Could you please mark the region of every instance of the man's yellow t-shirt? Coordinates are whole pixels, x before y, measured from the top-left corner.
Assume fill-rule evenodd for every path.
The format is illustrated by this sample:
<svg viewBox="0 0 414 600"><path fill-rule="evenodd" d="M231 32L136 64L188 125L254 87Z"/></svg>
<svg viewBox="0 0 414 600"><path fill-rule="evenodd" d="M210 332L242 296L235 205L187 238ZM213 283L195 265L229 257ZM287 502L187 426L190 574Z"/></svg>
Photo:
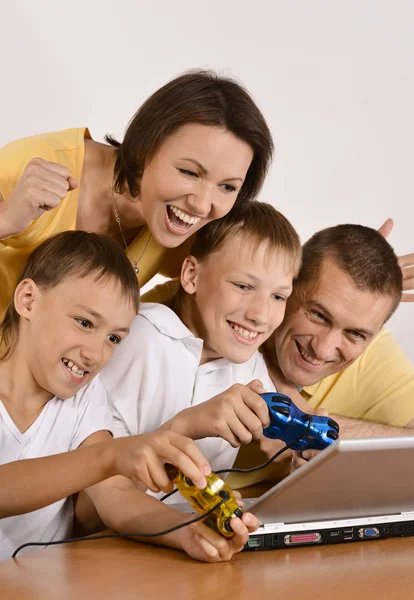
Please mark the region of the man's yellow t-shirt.
<svg viewBox="0 0 414 600"><path fill-rule="evenodd" d="M61 164L68 168L74 178L81 181L85 149L85 139L91 137L87 128L83 127L38 135L14 141L0 149L0 193L6 201L14 189L28 162L33 158L38 157ZM11 299L18 279L28 257L35 248L46 239L60 232L75 229L77 214L79 187L67 194L66 198L54 209L45 213L30 224L26 230L16 235L0 240L0 323ZM141 287L158 273L171 277L178 275L182 260L187 253L188 242L176 249L165 249L152 238L146 248L150 233L147 227L143 227L137 236L128 247L127 254L130 259L139 261L139 282Z"/></svg>
<svg viewBox="0 0 414 600"><path fill-rule="evenodd" d="M322 407L328 410L329 414L342 416L357 419L362 419L397 427L405 427L414 417L414 368L407 356L388 330L382 329L363 353L350 367L324 379L315 385L303 388L301 394L314 409Z"/></svg>

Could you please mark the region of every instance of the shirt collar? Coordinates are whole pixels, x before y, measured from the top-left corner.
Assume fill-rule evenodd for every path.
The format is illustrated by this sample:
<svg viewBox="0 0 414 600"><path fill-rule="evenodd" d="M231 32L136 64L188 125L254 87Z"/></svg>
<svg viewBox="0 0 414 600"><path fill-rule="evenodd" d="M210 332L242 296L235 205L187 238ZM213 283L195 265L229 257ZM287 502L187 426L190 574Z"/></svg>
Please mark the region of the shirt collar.
<svg viewBox="0 0 414 600"><path fill-rule="evenodd" d="M190 337L197 339L176 314L171 309L164 305L156 303L142 303L139 312L140 316L146 319L161 333L174 339L184 339Z"/></svg>
<svg viewBox="0 0 414 600"><path fill-rule="evenodd" d="M312 396L316 394L321 383L321 381L309 386L305 386L301 389L304 391L310 396Z"/></svg>
<svg viewBox="0 0 414 600"><path fill-rule="evenodd" d="M177 340L194 340L192 341L187 341L187 344L201 352L203 345L203 340L194 336L194 335L171 309L164 305L157 303L142 303L140 307L139 315L147 320L162 334ZM218 358L218 359L206 362L199 367L201 373L207 373L211 371L228 370L231 364L226 358Z"/></svg>

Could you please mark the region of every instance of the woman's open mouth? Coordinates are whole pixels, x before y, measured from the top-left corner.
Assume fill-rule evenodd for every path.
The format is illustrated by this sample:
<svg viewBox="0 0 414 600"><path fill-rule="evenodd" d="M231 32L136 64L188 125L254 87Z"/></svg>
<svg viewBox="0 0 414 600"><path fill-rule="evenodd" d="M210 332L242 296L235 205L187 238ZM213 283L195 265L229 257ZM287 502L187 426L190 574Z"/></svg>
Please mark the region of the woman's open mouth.
<svg viewBox="0 0 414 600"><path fill-rule="evenodd" d="M194 216L189 214L178 208L172 205L167 205L166 212L166 217L167 225L170 231L174 233L183 234L188 232L200 221L201 217Z"/></svg>

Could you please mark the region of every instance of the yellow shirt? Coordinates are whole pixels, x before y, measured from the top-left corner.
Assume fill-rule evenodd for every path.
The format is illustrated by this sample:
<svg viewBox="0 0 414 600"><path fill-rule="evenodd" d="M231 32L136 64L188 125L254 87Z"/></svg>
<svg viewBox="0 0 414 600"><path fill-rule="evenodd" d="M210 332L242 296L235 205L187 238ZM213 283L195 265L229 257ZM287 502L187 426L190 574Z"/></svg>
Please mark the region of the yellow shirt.
<svg viewBox="0 0 414 600"><path fill-rule="evenodd" d="M334 375L325 378L317 384L304 388L302 395L313 408L323 407L331 414L335 414L351 418L368 420L385 424L390 426L405 427L414 417L414 368L407 356L388 330L382 329L360 357L348 368Z"/></svg>
<svg viewBox="0 0 414 600"><path fill-rule="evenodd" d="M81 181L85 148L85 138L91 138L88 129L84 127L34 136L14 141L0 149L0 192L4 199L8 199L28 162L33 158L38 157L67 166L73 177ZM0 322L12 297L18 279L29 254L44 240L62 231L75 229L78 203L79 187L69 193L59 206L34 220L25 231L13 236L0 240ZM127 254L130 259L139 261L139 282L142 286L160 271L165 276L173 277L179 274L182 260L188 252L189 240L177 249L167 249L162 247L152 237L142 257L141 257L150 235L148 228L144 226L128 248Z"/></svg>

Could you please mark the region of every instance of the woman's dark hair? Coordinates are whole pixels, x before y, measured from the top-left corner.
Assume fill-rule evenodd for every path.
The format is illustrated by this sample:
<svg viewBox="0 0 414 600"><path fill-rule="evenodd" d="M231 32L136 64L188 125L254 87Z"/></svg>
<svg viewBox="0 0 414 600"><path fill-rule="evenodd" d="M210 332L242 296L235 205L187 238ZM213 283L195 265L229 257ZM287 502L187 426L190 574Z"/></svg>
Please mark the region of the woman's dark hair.
<svg viewBox="0 0 414 600"><path fill-rule="evenodd" d="M29 257L16 285L25 279L32 279L41 289L51 289L69 277L76 276L80 278L95 275L96 280L104 279L115 281L120 284L123 295L131 300L138 313L139 307L139 286L135 273L129 260L118 242L99 234L82 231L66 231L49 238L37 247ZM12 298L0 327L0 359L6 358L13 349L17 339L20 316L16 309Z"/></svg>
<svg viewBox="0 0 414 600"><path fill-rule="evenodd" d="M122 144L110 135L105 136L106 141L116 148L117 156L114 171L114 190L121 194L127 187L132 196L139 194L139 187L144 168L167 138L185 124L195 123L210 126L222 127L247 143L253 150L253 158L237 200L238 204L254 199L262 187L273 153L273 144L271 134L262 114L249 94L240 84L230 78L222 77L211 71L196 70L184 74L174 79L152 94L137 111L128 126Z"/></svg>

